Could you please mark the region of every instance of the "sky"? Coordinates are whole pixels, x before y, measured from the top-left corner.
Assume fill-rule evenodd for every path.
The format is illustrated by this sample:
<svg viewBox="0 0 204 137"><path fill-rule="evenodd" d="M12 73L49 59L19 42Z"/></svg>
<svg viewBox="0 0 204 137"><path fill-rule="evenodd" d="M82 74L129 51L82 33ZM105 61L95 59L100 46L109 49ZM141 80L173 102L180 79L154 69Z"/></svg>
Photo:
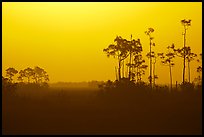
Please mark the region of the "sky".
<svg viewBox="0 0 204 137"><path fill-rule="evenodd" d="M100 81L115 80L115 67L117 64L117 60L113 58L108 58L103 51L109 44L113 44L114 40L117 35L130 40L130 34L135 39L140 39L143 47L143 55L148 66L150 61L145 56L149 50L149 40L147 36L144 32L151 26L156 31L152 34L156 46L152 49L156 52L166 52L166 47L174 43L177 48L183 47L183 36L182 34L184 30L181 24L181 19L192 19L191 25L187 31L187 45L191 46L193 52L199 54L202 52L202 2L111 2L36 2L2 2L2 75L5 76L5 70L10 67L20 70L30 67L38 66L45 69L48 73L50 78L50 82L76 82L97 80ZM156 73L158 76L156 83L164 84L169 82L169 68L161 65L159 59L156 64ZM173 78L173 85L177 81L182 83L182 65L183 61L180 57L175 60L175 65L172 70ZM194 60L191 64L191 80L197 77L196 69L199 64ZM147 78L149 75L149 69L147 69L143 80L147 82Z"/></svg>

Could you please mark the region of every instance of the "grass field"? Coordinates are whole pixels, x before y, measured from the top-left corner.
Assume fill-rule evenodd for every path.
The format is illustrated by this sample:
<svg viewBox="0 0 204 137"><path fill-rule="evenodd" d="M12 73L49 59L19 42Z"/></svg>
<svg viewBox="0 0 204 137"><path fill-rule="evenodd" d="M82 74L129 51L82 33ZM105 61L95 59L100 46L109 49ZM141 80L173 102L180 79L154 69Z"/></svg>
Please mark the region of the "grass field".
<svg viewBox="0 0 204 137"><path fill-rule="evenodd" d="M11 134L22 134L20 135L29 134L52 134L50 135L56 134L60 135L67 134L137 134L135 135L144 134L191 134L198 135L202 134L202 91L198 90L186 92L181 92L174 91L170 92L160 91L156 91L130 90L101 91L96 88L81 88L76 89L72 88L55 88L51 87L49 88L38 88L40 89L32 88L20 88L15 91L15 94L7 94L8 91L3 90L2 105L2 132L4 135Z"/></svg>

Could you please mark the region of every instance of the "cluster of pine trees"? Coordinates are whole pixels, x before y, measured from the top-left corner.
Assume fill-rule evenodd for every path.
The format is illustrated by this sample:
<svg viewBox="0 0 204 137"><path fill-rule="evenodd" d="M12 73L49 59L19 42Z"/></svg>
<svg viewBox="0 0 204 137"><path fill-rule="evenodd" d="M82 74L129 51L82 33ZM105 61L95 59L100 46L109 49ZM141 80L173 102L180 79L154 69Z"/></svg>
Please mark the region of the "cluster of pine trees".
<svg viewBox="0 0 204 137"><path fill-rule="evenodd" d="M140 39L134 40L136 39L132 39L132 34L130 40L125 39L120 36L117 36L114 40L115 44L111 44L106 48L102 50L107 54L108 57L112 56L118 60L118 67L115 67L116 75L116 79L117 81L121 81L125 79L129 81L133 81L135 83L141 83L142 81L142 75L144 75L148 65L146 65L142 55L142 45ZM155 65L158 58L162 64L168 66L169 68L170 82L170 86L172 89L172 67L175 65L174 60L177 56L183 58L183 79L182 83L183 85L191 83L190 78L190 62L196 59L196 57L198 62L201 62L202 57L202 53L198 55L192 52L191 48L190 46L186 46L186 33L187 29L191 24L191 20L184 20L181 20L181 23L184 27L184 34L183 32L184 39L184 43L183 47L179 48L177 48L173 43L172 45L167 47L167 49L166 53L156 53L156 52L152 50L152 46L155 46L155 43L153 42L154 38L152 35L155 29L151 28L147 28L149 29L144 33L148 36L150 44L149 47L149 51L146 55L150 61L149 65L150 69L148 80L149 78L149 84L151 88L155 86L155 80L159 78L158 77L155 73ZM197 71L199 75L194 81L198 81L196 82L200 84L202 83L201 78L202 69L202 65L197 67ZM186 65L187 63L188 71L188 81L186 81L185 76Z"/></svg>

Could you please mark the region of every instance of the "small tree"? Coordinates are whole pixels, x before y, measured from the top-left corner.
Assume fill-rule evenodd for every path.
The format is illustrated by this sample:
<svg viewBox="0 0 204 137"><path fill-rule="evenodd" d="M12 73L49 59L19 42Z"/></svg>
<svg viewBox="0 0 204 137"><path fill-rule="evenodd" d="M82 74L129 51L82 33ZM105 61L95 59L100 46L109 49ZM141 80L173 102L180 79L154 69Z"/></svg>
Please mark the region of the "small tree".
<svg viewBox="0 0 204 137"><path fill-rule="evenodd" d="M171 47L174 51L177 56L183 58L185 57L185 61L187 61L188 65L188 74L189 84L190 82L190 62L194 60L195 58L196 56L197 58L197 54L191 52L191 49L188 45L187 47L181 48L176 49L175 47ZM185 78L185 69L184 71L185 67L184 65L183 74L183 78ZM186 80L182 81L185 82L185 81Z"/></svg>
<svg viewBox="0 0 204 137"><path fill-rule="evenodd" d="M34 70L31 68L29 67L23 70L23 76L27 78L28 81L26 82L30 83L30 78L33 77L34 73Z"/></svg>
<svg viewBox="0 0 204 137"><path fill-rule="evenodd" d="M141 76L145 74L145 70L146 70L148 66L144 64L145 62L146 61L142 58L142 54L141 53L136 55L135 54L134 62L134 66L136 73L136 82L141 82L142 81L142 77Z"/></svg>
<svg viewBox="0 0 204 137"><path fill-rule="evenodd" d="M49 80L49 76L45 70L37 66L36 66L33 71L33 78L35 81L35 83L42 84L44 82L48 82Z"/></svg>
<svg viewBox="0 0 204 137"><path fill-rule="evenodd" d="M19 75L17 79L19 80L17 81L23 82L23 78L25 77L25 73L24 70L20 70Z"/></svg>
<svg viewBox="0 0 204 137"><path fill-rule="evenodd" d="M188 70L189 82L190 84L190 62L194 60L195 58L196 56L197 58L197 54L191 52L191 48L189 47L187 47L186 50L186 59L188 63Z"/></svg>
<svg viewBox="0 0 204 137"><path fill-rule="evenodd" d="M150 56L150 51L149 54L148 52L146 56L147 56L149 60L150 58L150 57L154 59L152 63L153 65L153 77L152 78L153 82L153 86L155 86L155 82L157 78L158 80L158 76L155 74L156 70L156 66L155 68L156 64L157 58L158 57L155 53L156 52L152 51ZM150 81L150 76L148 78ZM154 45L155 45L155 44L154 43Z"/></svg>
<svg viewBox="0 0 204 137"><path fill-rule="evenodd" d="M154 58L153 63L153 84L155 87L156 81L157 78L158 80L158 76L156 74L156 67L157 57L158 57L156 53L154 51L153 56L153 60Z"/></svg>
<svg viewBox="0 0 204 137"><path fill-rule="evenodd" d="M8 77L9 82L11 82L12 84L13 80L13 76L17 74L19 72L15 69L13 68L9 68L7 69L6 70L6 77Z"/></svg>
<svg viewBox="0 0 204 137"><path fill-rule="evenodd" d="M154 31L154 29L152 28L148 28L147 32L146 30L145 33L149 38L150 42L150 52L149 53L151 54L152 53L151 48L151 47L155 45L156 44L151 41L154 39L151 35ZM152 57L150 56L150 66L149 64L150 68L150 74L149 78L150 82L150 86L152 89Z"/></svg>
<svg viewBox="0 0 204 137"><path fill-rule="evenodd" d="M115 58L117 58L118 62L118 77L120 81L121 77L121 66L122 61L128 57L128 52L126 46L125 48L127 41L127 40L122 38L121 36L117 36L114 41L115 42L117 43L115 44L111 44L108 46L109 47L102 50L107 54L108 57L113 56Z"/></svg>
<svg viewBox="0 0 204 137"><path fill-rule="evenodd" d="M128 41L127 46L126 46L129 53L130 57L129 63L125 64L129 67L129 80L133 80L132 79L135 75L132 71L134 64L132 58L134 59L134 56L136 56L142 52L142 46L140 40L141 39L134 40L136 39L132 39L132 34L131 36L131 41Z"/></svg>
<svg viewBox="0 0 204 137"><path fill-rule="evenodd" d="M175 58L175 53L170 51L170 48L172 47L168 46L167 49L168 49L168 53L166 54L162 53L158 53L158 55L161 59L161 63L164 65L169 66L170 78L170 88L172 91L172 68L174 65L173 59ZM174 46L173 43L172 46Z"/></svg>
<svg viewBox="0 0 204 137"><path fill-rule="evenodd" d="M198 85L202 85L202 65L199 65L197 68L198 77L194 79L195 83L197 80L198 84ZM201 62L202 58L202 54L202 53L198 55L200 55L200 59L197 59L197 62L200 63L200 62L203 63Z"/></svg>
<svg viewBox="0 0 204 137"><path fill-rule="evenodd" d="M186 58L186 33L189 26L191 26L191 20L187 20L183 19L182 21L181 19L181 23L184 27L184 34L183 32L184 38L184 45L182 49L183 53L183 60L184 58L183 63L183 85L185 81L185 64L186 60L185 62Z"/></svg>

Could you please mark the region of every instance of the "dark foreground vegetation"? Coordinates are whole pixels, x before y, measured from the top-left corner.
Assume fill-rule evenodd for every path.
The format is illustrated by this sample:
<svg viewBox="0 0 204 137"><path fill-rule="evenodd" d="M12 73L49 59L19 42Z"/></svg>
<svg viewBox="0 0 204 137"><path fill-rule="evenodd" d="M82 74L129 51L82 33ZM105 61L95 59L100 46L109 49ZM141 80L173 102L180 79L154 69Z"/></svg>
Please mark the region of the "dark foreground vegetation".
<svg viewBox="0 0 204 137"><path fill-rule="evenodd" d="M27 84L24 83L18 84L3 85L2 89L2 110L3 114L2 119L2 133L5 134L202 134L202 94L201 96L202 87L192 85L190 90L183 89L180 85L170 91L168 87L160 86L151 90L149 88L145 83L138 85L129 83L119 83L109 81L103 84L100 84L99 88L91 88L77 89L59 88L54 88L33 83Z"/></svg>
<svg viewBox="0 0 204 137"><path fill-rule="evenodd" d="M90 87L79 87L79 85L72 86L61 83L64 86L57 86L53 87L48 85L49 76L45 70L37 66L33 68L29 67L19 71L13 68L6 69L6 78L2 77L3 113L3 134L95 134L162 134L194 134L192 135L202 134L202 63L197 68L198 75L192 82L190 70L190 62L197 59L198 62L201 63L202 57L202 53L198 55L192 52L191 47L186 45L186 30L191 24L191 20L180 20L184 28L184 46L179 48L173 44L167 47L167 53L158 53L152 48L156 45L153 41L152 33L154 32L154 28L149 28L145 32L150 42L150 50L146 55L150 62L148 67L142 55L143 48L140 39L132 39L132 34L130 40L117 36L114 40L114 44L111 44L103 50L109 58L111 56L117 59L118 65L115 67L116 81L99 82L95 81L88 84ZM157 57L162 64L169 67L169 86L160 86L156 84L157 77L155 68ZM182 83L173 86L172 75L172 68L175 64L173 59L177 57L183 58L183 67ZM149 70L148 84L142 81L142 77L149 66ZM186 62L188 66L188 79L185 78ZM14 82L14 78L17 74L19 83Z"/></svg>

